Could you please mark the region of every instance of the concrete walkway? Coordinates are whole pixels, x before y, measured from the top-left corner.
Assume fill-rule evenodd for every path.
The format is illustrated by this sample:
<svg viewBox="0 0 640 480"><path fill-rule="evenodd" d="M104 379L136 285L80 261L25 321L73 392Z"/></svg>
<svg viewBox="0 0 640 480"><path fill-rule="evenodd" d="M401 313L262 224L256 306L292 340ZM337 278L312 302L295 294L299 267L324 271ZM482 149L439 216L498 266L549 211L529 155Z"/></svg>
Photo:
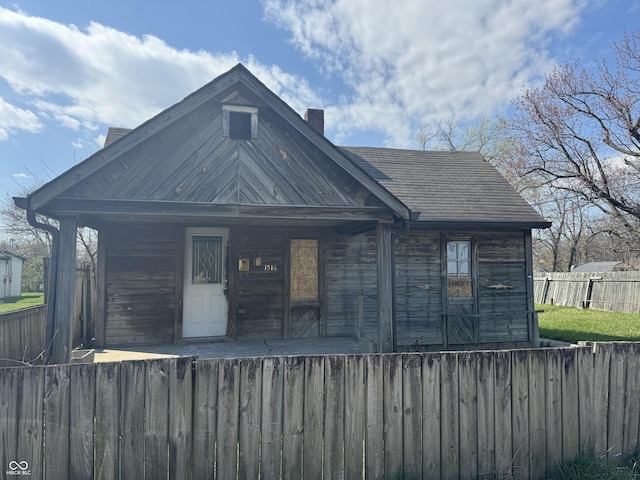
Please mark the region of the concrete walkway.
<svg viewBox="0 0 640 480"><path fill-rule="evenodd" d="M273 339L233 341L224 341L205 343L194 343L116 348L100 349L95 349L94 362L115 362L125 360L138 360L169 357L194 356L201 359L214 358L233 358L275 356L342 354L350 354L359 353L359 346L357 340L345 337L324 337L317 338Z"/></svg>

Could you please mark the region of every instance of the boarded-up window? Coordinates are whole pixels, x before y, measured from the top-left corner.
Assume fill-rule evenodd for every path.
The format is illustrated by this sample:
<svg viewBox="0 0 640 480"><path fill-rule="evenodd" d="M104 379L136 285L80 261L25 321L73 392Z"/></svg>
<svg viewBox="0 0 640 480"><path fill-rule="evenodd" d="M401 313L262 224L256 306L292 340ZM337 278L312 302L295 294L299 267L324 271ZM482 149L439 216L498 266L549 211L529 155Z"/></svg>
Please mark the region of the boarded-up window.
<svg viewBox="0 0 640 480"><path fill-rule="evenodd" d="M290 243L290 280L291 300L312 299L318 299L318 240L312 239L292 239Z"/></svg>
<svg viewBox="0 0 640 480"><path fill-rule="evenodd" d="M471 243L467 241L451 241L447 243L447 265L448 287L448 297L472 297L471 272Z"/></svg>
<svg viewBox="0 0 640 480"><path fill-rule="evenodd" d="M223 280L223 274L224 270L223 261L223 237L219 236L192 236L192 284L213 283L220 284Z"/></svg>

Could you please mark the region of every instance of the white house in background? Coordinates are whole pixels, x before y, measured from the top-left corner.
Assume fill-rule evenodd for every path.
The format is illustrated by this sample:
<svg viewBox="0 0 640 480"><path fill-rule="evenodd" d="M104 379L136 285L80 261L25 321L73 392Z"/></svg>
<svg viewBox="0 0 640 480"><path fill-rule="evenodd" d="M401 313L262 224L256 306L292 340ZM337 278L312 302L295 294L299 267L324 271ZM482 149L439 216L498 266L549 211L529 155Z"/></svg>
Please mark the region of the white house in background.
<svg viewBox="0 0 640 480"><path fill-rule="evenodd" d="M0 299L10 297L20 296L21 294L22 271L25 258L8 251L0 250Z"/></svg>

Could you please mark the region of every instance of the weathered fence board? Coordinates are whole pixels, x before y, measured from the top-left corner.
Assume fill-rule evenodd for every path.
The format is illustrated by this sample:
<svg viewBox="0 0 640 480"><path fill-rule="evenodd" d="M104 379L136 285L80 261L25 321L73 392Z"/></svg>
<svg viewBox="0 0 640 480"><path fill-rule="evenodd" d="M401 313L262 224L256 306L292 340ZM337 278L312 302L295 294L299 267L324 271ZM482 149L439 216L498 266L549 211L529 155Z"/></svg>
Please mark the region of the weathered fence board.
<svg viewBox="0 0 640 480"><path fill-rule="evenodd" d="M239 422L238 424L240 393L240 359L234 359L220 363L218 398L217 446L216 453L216 468L220 478L237 478L237 448L239 433Z"/></svg>
<svg viewBox="0 0 640 480"><path fill-rule="evenodd" d="M120 479L119 461L120 457L119 441L120 427L118 419L121 413L119 391L120 367L119 363L96 364L96 381L95 444L95 477L99 479L110 480Z"/></svg>
<svg viewBox="0 0 640 480"><path fill-rule="evenodd" d="M477 394L478 416L478 426L477 430L478 438L478 472L482 475L490 475L496 472L496 441L495 432L496 410L495 358L492 352L483 352L478 355L477 362ZM502 437L497 440L503 442ZM501 415L501 411L496 414Z"/></svg>
<svg viewBox="0 0 640 480"><path fill-rule="evenodd" d="M92 478L94 469L94 426L96 381L95 380L95 364L79 364L70 369L70 418L69 426L70 430L69 450L70 458L70 474L69 478L78 479Z"/></svg>
<svg viewBox="0 0 640 480"><path fill-rule="evenodd" d="M477 478L478 466L478 437L477 394L476 355L472 353L461 353L459 356L459 363L458 367L459 375L459 402L458 406L460 427L459 428L459 441L460 479L469 480Z"/></svg>
<svg viewBox="0 0 640 480"><path fill-rule="evenodd" d="M262 478L266 480L279 479L281 470L281 460L283 425L283 391L284 379L282 358L276 357L268 357L262 363L262 393L261 444L260 470Z"/></svg>
<svg viewBox="0 0 640 480"><path fill-rule="evenodd" d="M500 352L494 352L495 366L495 428L496 450L495 471L498 477L504 477L511 472L514 455L512 450L513 446L512 435L512 400L513 396L512 371L512 363L511 358L513 354L509 351L504 351Z"/></svg>
<svg viewBox="0 0 640 480"><path fill-rule="evenodd" d="M319 356L307 357L305 362L304 385L304 408L303 429L304 433L303 452L303 479L322 479L322 456L324 425L324 358Z"/></svg>
<svg viewBox="0 0 640 480"><path fill-rule="evenodd" d="M529 359L529 395L528 399L529 403L529 411L528 415L529 421L529 474L530 478L544 478L546 471L546 437L545 433L546 427L546 411L539 406L545 405L546 397L546 391L545 364L546 359L544 350L531 351Z"/></svg>
<svg viewBox="0 0 640 480"><path fill-rule="evenodd" d="M403 470L403 451L399 449L390 449L385 446L402 444L403 438L402 369L402 355L383 355L383 403L384 433L384 460L385 476L393 478L401 478Z"/></svg>
<svg viewBox="0 0 640 480"><path fill-rule="evenodd" d="M422 390L422 357L414 355L405 355L401 357L403 361L402 384L402 397L403 401L402 410L404 438L403 465L404 478L421 478L423 465L422 454L423 450L422 441L422 425L423 413Z"/></svg>
<svg viewBox="0 0 640 480"><path fill-rule="evenodd" d="M324 460L323 468L324 478L330 479L341 478L344 471L344 447L345 431L344 426L345 402L345 356L330 356L325 359L325 387L324 391L325 401L324 446L323 456Z"/></svg>
<svg viewBox="0 0 640 480"><path fill-rule="evenodd" d="M512 438L513 460L513 469L516 477L521 478L529 478L530 444L529 419L529 356L525 350L513 351L512 360Z"/></svg>
<svg viewBox="0 0 640 480"><path fill-rule="evenodd" d="M19 362L31 363L38 358L45 348L46 305L19 310L12 312L0 314L0 367L15 365Z"/></svg>
<svg viewBox="0 0 640 480"><path fill-rule="evenodd" d="M195 357L184 357L169 363L169 427L168 432L169 450L169 468L168 477L172 480L191 479L191 451L192 447L190 430L193 423L192 406L193 376L191 371Z"/></svg>
<svg viewBox="0 0 640 480"><path fill-rule="evenodd" d="M553 272L538 275L534 279L534 298L536 303L549 304L605 310L629 312L640 312L640 274L636 272L612 272L594 273Z"/></svg>
<svg viewBox="0 0 640 480"><path fill-rule="evenodd" d="M283 442L282 459L283 465L282 469L284 478L303 478L302 461L304 426L304 404L305 364L304 357L286 357L284 364L284 382L283 409L287 413L283 415Z"/></svg>
<svg viewBox="0 0 640 480"><path fill-rule="evenodd" d="M345 479L361 477L364 466L364 451L366 410L365 405L365 384L366 380L364 356L358 355L350 355L346 357L345 372L345 407L345 432L345 452L349 452L345 456Z"/></svg>
<svg viewBox="0 0 640 480"><path fill-rule="evenodd" d="M194 372L193 415L192 436L193 445L192 470L194 480L214 478L215 456L217 424L218 384L219 360L203 360L195 363Z"/></svg>
<svg viewBox="0 0 640 480"><path fill-rule="evenodd" d="M571 459L576 457L579 452L579 400L578 379L577 350L573 349L561 349L562 361L562 432L563 436L562 445L563 459Z"/></svg>
<svg viewBox="0 0 640 480"><path fill-rule="evenodd" d="M422 377L423 417L422 427L423 445L422 458L423 456L423 476L426 478L440 478L441 474L441 423L440 406L441 364L442 356L438 354L427 354L422 357Z"/></svg>
<svg viewBox="0 0 640 480"><path fill-rule="evenodd" d="M623 458L627 458L638 452L638 432L640 420L640 352L637 344L629 344L629 350L626 356L626 381L625 388L626 396L623 429Z"/></svg>
<svg viewBox="0 0 640 480"><path fill-rule="evenodd" d="M442 356L441 380L440 391L441 399L440 403L441 425L441 472L442 478L459 478L460 443L459 418L458 361L458 354L450 353ZM446 461L442 461L443 454Z"/></svg>
<svg viewBox="0 0 640 480"><path fill-rule="evenodd" d="M240 388L239 437L239 447L238 472L239 478L259 478L259 463L254 460L260 453L260 424L261 401L262 379L261 362L259 358L241 359Z"/></svg>
<svg viewBox="0 0 640 480"><path fill-rule="evenodd" d="M640 344L620 343L573 348L483 352L431 353L198 360L186 358L98 364L78 364L44 367L0 368L0 465L5 469L28 469L32 478L62 478L148 479L167 478L440 478L447 479L491 477L546 478L561 464L581 453L603 456L616 465L637 451L640 420Z"/></svg>
<svg viewBox="0 0 640 480"><path fill-rule="evenodd" d="M563 436L562 431L563 426L562 419L562 364L561 349L550 349L546 351L546 416L545 420L546 428L546 472L548 476L557 469L557 465L561 464L563 456L562 447Z"/></svg>
<svg viewBox="0 0 640 480"><path fill-rule="evenodd" d="M122 425L121 439L122 445L121 468L133 477L143 478L144 474L144 464L145 460L144 449L145 393L145 381L147 367L145 361L122 362L120 376L120 394Z"/></svg>
<svg viewBox="0 0 640 480"><path fill-rule="evenodd" d="M46 367L45 375L44 415L46 426L45 468L47 472L47 478L64 479L69 478L69 449L70 431L69 427L70 419L70 370L69 365L57 365Z"/></svg>

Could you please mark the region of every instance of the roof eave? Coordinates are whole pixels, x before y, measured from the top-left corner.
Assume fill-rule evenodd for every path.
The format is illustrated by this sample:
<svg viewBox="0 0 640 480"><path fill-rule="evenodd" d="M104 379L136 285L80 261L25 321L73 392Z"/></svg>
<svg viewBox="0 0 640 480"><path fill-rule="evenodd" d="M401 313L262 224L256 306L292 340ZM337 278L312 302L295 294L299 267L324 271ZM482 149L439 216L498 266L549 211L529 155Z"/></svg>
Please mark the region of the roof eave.
<svg viewBox="0 0 640 480"><path fill-rule="evenodd" d="M551 227L552 223L547 221L511 221L489 220L485 221L475 220L419 220L412 222L413 225L434 228L464 229L475 228L515 229L519 230L538 229L546 229Z"/></svg>

